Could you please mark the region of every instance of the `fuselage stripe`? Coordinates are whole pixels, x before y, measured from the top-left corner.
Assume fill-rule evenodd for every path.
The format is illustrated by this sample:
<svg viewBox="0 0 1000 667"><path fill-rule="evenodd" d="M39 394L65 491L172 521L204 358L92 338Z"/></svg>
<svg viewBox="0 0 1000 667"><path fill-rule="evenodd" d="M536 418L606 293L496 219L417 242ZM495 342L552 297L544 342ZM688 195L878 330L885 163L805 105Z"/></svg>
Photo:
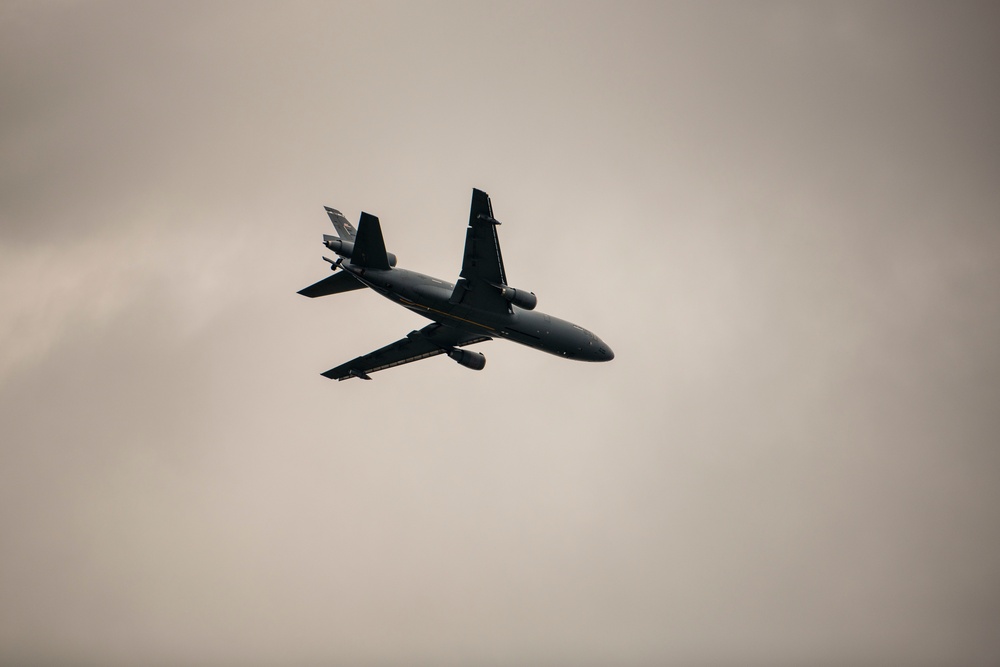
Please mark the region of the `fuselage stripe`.
<svg viewBox="0 0 1000 667"><path fill-rule="evenodd" d="M498 331L494 328L475 321L456 316L452 314L441 311L425 305L416 303L397 295L401 303L405 305L413 306L419 309L426 310L443 316L452 319L468 323L480 328L486 329L490 331Z"/></svg>

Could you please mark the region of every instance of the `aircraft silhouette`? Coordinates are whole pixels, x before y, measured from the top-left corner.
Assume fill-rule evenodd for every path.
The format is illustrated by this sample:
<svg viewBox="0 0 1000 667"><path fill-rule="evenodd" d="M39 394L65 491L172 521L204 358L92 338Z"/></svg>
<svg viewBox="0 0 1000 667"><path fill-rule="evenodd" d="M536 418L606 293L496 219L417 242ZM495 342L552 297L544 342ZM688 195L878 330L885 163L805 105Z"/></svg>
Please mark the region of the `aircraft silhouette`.
<svg viewBox="0 0 1000 667"><path fill-rule="evenodd" d="M611 348L591 332L577 325L534 310L538 300L534 293L508 286L497 234L498 221L494 218L489 195L474 188L461 273L456 284L396 267L396 256L386 251L378 217L363 212L356 230L338 210L325 208L339 236L323 235L324 245L339 256L336 260L326 258L335 274L297 292L309 298L368 288L433 322L402 339L322 373L326 378L342 380L354 377L369 380L371 373L445 353L460 365L475 370L483 370L486 360L483 354L461 348L496 338L506 339L565 358L587 361L609 361L615 357Z"/></svg>

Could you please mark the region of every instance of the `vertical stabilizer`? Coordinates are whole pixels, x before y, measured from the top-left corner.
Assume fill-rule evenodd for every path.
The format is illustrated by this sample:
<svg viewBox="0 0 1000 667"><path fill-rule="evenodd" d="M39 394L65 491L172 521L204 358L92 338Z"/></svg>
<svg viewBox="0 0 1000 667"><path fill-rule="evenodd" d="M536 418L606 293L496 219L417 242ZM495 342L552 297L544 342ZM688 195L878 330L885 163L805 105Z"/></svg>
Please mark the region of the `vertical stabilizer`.
<svg viewBox="0 0 1000 667"><path fill-rule="evenodd" d="M340 238L344 240L353 241L356 235L356 230L341 212L335 209L329 207L325 207L330 219L336 230Z"/></svg>

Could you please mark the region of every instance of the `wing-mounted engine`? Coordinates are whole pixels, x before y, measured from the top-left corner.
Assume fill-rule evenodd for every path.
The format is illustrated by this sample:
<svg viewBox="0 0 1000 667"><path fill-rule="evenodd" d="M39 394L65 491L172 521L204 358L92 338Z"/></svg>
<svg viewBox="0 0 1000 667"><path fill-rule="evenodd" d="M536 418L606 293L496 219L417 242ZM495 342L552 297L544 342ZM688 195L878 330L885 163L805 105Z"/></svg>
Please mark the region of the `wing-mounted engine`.
<svg viewBox="0 0 1000 667"><path fill-rule="evenodd" d="M512 304L520 307L526 310L533 310L537 305L538 300L535 294L529 291L516 289L505 285L499 286L501 295L505 300Z"/></svg>
<svg viewBox="0 0 1000 667"><path fill-rule="evenodd" d="M486 359L484 355L480 353L462 349L455 348L448 351L448 356L460 365L473 370L481 370L485 367Z"/></svg>

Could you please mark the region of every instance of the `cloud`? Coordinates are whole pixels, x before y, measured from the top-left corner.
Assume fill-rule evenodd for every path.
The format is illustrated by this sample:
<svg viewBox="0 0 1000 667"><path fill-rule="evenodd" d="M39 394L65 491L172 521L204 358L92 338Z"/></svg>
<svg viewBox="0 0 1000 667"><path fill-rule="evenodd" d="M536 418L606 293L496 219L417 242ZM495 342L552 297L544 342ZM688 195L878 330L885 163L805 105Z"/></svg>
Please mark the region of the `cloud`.
<svg viewBox="0 0 1000 667"><path fill-rule="evenodd" d="M348 6L301 4L159 8L140 5L23 6L3 11L0 179L0 662L330 663L747 663L994 662L997 609L997 303L996 161L991 150L998 104L991 12L980 8L599 6ZM329 227L321 205L380 215L387 243L404 266L452 280L457 275L471 187L491 192L511 282L539 294L539 308L593 329L617 352L612 364L577 364L498 341L482 345L488 368L475 374L442 357L378 374L372 383L330 383L319 372L398 338L426 321L368 292L308 300L294 292L328 274L319 240Z"/></svg>

